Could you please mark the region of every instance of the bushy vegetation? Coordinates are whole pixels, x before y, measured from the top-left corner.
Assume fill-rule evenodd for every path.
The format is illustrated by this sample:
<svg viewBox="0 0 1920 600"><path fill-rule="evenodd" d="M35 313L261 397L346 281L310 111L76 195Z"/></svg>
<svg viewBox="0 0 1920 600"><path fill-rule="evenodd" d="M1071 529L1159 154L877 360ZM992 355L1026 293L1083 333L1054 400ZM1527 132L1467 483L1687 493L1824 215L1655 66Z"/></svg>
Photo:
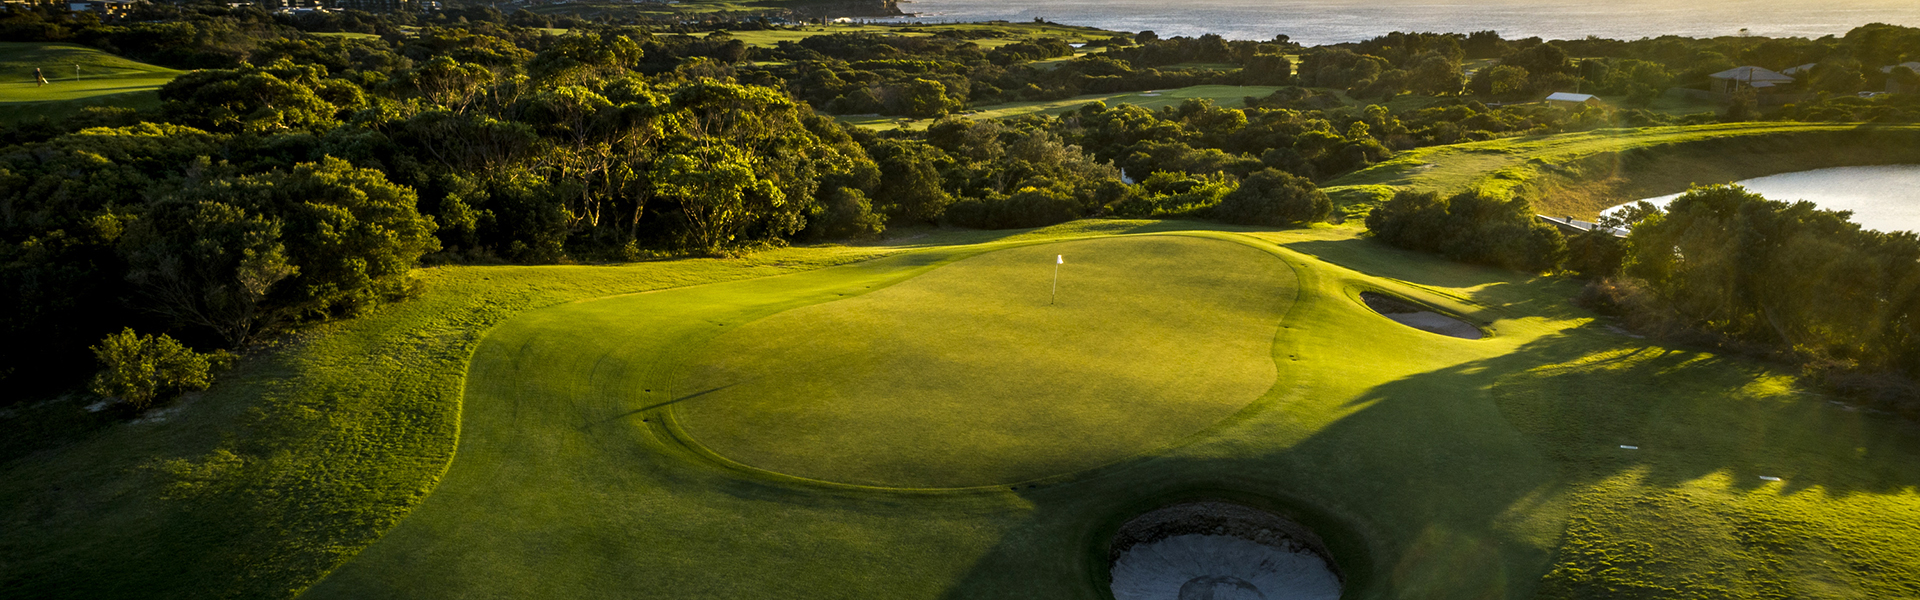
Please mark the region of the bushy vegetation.
<svg viewBox="0 0 1920 600"><path fill-rule="evenodd" d="M1290 226L1327 220L1332 208L1330 200L1306 179L1273 169L1266 169L1249 175L1235 190L1224 195L1210 213L1213 217L1224 222L1247 225L1275 226Z"/></svg>
<svg viewBox="0 0 1920 600"><path fill-rule="evenodd" d="M1383 242L1410 249L1439 253L1455 260L1497 266L1532 273L1540 273L1556 269L1567 253L1564 238L1551 226L1537 221L1529 202L1523 198L1499 198L1478 189L1446 197L1434 192L1402 191L1366 215L1366 226L1371 233Z"/></svg>
<svg viewBox="0 0 1920 600"><path fill-rule="evenodd" d="M91 349L104 367L91 382L90 389L100 395L121 400L138 410L181 393L206 389L211 383L212 372L227 362L225 353L205 354L197 353L167 335L140 335L129 328L107 337Z"/></svg>

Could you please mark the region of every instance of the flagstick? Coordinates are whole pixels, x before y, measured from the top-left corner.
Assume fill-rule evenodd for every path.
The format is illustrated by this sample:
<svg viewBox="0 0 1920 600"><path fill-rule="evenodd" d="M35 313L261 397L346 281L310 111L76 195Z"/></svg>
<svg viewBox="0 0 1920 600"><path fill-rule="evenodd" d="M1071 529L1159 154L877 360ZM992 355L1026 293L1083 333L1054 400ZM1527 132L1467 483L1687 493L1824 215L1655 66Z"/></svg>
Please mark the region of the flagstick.
<svg viewBox="0 0 1920 600"><path fill-rule="evenodd" d="M1050 298L1050 306L1055 304L1057 297L1057 288L1059 269L1061 264L1063 264L1063 255L1057 256L1056 269L1053 280L1052 291Z"/></svg>

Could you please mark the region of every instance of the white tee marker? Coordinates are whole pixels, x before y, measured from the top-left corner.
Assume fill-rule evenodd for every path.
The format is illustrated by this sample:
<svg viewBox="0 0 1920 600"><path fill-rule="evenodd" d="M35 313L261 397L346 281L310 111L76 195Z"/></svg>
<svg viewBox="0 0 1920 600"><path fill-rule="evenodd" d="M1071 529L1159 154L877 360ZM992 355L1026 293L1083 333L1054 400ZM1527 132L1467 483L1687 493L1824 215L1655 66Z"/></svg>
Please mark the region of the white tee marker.
<svg viewBox="0 0 1920 600"><path fill-rule="evenodd" d="M1054 276L1052 288L1052 292L1050 296L1050 306L1055 304L1057 297L1058 278L1060 265L1064 264L1064 255L1057 255L1056 260L1056 269Z"/></svg>

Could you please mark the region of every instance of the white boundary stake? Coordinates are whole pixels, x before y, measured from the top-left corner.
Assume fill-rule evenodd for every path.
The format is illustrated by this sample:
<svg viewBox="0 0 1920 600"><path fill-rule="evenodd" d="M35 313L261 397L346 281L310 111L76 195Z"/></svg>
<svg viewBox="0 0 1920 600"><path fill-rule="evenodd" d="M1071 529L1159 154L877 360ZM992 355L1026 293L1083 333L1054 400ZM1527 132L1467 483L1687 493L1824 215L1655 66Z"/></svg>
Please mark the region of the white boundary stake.
<svg viewBox="0 0 1920 600"><path fill-rule="evenodd" d="M1060 266L1064 263L1064 259L1063 255L1057 255L1056 260L1056 270L1055 270L1049 304L1054 305L1057 299L1058 278Z"/></svg>

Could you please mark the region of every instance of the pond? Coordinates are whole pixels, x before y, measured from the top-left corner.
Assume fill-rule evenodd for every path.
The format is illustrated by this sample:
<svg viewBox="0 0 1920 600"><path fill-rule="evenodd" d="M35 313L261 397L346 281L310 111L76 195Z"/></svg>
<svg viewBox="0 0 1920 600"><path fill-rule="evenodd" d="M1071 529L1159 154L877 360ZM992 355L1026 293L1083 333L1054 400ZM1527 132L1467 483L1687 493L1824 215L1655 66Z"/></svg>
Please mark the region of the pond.
<svg viewBox="0 0 1920 600"><path fill-rule="evenodd" d="M1786 201L1809 200L1824 209L1853 211L1852 220L1869 229L1884 231L1920 231L1920 165L1885 165L1830 168L1779 174L1735 182L1770 199ZM1661 207L1681 194L1646 199ZM1605 212L1611 215L1625 207L1616 207Z"/></svg>

